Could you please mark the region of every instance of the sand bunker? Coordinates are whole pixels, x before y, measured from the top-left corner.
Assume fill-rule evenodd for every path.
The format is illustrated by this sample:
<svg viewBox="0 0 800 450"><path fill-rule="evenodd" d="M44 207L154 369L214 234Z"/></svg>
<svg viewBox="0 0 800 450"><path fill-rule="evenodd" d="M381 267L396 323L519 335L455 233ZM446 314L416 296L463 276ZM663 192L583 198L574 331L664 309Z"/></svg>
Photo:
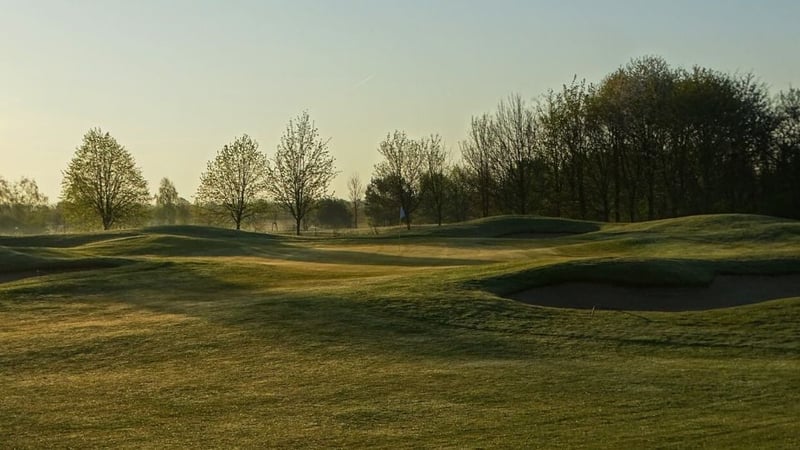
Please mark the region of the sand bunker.
<svg viewBox="0 0 800 450"><path fill-rule="evenodd" d="M581 282L568 283L540 287L513 294L510 298L529 304L541 306L586 309L602 309L640 311L683 311L715 309L755 303L782 298L800 297L800 274L780 276L717 276L708 287L633 287Z"/></svg>

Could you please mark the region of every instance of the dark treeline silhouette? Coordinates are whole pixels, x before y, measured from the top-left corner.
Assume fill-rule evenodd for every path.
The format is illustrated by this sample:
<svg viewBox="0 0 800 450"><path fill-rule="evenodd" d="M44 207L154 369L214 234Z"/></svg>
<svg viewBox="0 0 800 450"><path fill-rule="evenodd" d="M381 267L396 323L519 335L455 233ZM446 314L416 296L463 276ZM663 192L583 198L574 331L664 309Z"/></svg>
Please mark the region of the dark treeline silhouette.
<svg viewBox="0 0 800 450"><path fill-rule="evenodd" d="M448 170L446 221L508 213L557 216L608 221L637 221L705 213L742 212L800 218L800 90L790 89L773 96L752 74L732 75L701 67L689 70L671 67L658 56L635 59L603 79L598 85L576 79L556 91L550 91L537 102L529 105L517 94L501 102L496 111L472 118L467 138L461 145L462 163ZM387 182L378 171L367 189L366 213L379 224L398 213L386 211L386 200L369 196ZM431 222L439 221L429 192L422 188L419 218Z"/></svg>

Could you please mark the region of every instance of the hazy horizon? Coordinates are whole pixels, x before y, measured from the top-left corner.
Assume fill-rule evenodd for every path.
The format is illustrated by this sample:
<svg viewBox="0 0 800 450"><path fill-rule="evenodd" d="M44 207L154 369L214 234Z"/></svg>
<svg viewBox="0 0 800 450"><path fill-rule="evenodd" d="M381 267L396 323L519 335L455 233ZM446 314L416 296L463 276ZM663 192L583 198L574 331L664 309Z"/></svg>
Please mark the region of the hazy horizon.
<svg viewBox="0 0 800 450"><path fill-rule="evenodd" d="M458 141L465 137L471 116L492 110L500 100L515 91L530 100L577 77L594 83L634 57L658 54L674 66L700 65L726 72L752 72L774 92L800 85L800 61L791 57L800 51L800 31L794 22L800 11L800 4L783 0L763 3L710 1L700 5L686 1L647 5L633 1L595 2L436 2L188 2L35 2L0 1L3 12L0 23L7 36L0 44L4 70L0 74L5 96L0 105L0 176L12 181L24 176L33 177L52 203L59 199L61 175L86 131L96 126L111 133L134 157L154 192L163 176L173 180L181 196L192 200L205 164L224 145L245 132L259 141L262 150L272 155L288 120L307 109L324 137L329 137L340 175L332 187L337 196L346 196L345 179L357 171L366 183L378 158L377 145L392 129L404 130L413 137L439 132L455 155Z"/></svg>

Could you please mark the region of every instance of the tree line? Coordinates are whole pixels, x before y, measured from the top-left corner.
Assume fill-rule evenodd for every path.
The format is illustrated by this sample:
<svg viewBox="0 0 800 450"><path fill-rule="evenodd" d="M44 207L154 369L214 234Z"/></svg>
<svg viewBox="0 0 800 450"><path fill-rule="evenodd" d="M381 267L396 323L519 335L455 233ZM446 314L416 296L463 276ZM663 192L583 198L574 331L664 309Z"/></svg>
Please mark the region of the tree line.
<svg viewBox="0 0 800 450"><path fill-rule="evenodd" d="M322 138L306 111L290 121L271 158L259 150L259 144L246 134L223 146L201 175L194 204L179 196L171 180L163 178L155 196L150 196L146 182L129 151L101 129L88 130L63 176L61 199L56 207L50 206L32 179L9 182L0 177L0 231L54 229L129 226L144 223L228 223L238 229L250 223L290 218L298 235L312 220L333 228L358 227L360 217L373 226L418 222L439 224L498 214L531 214L611 221L638 221L705 213L744 212L800 218L800 90L791 88L774 95L751 74L727 74L703 67L673 68L659 56L634 59L594 84L576 78L530 103L516 93L501 101L495 110L471 118L466 138L458 144L459 154L453 157L438 133L413 138L400 129L389 133L376 149L382 157L365 186L357 173L347 180L347 200L331 198L328 187L338 172L328 148L330 140Z"/></svg>
<svg viewBox="0 0 800 450"><path fill-rule="evenodd" d="M496 214L531 214L611 221L637 221L706 213L743 212L800 218L800 90L790 89L773 96L752 74L732 75L697 66L689 70L671 67L658 56L635 59L594 84L576 78L558 90L551 90L536 102L527 102L519 95L510 95L493 112L472 117L467 138L460 143L461 162L442 165L438 150L430 148L429 139L407 142L402 131L389 136L379 148L386 160L377 166L367 190L367 213L376 225L398 221L390 206L401 205L407 215L418 207L426 222L450 221Z"/></svg>
<svg viewBox="0 0 800 450"><path fill-rule="evenodd" d="M218 223L228 221L238 230L246 220L259 214L263 215L276 205L284 209L295 221L295 233L301 234L301 223L318 207L332 209L335 217L341 203L326 198L329 186L336 174L334 159L328 151L329 140L322 139L306 111L289 123L272 158L260 151L258 143L246 134L225 145L208 164L201 176L194 205L180 197L173 183L167 178L162 178L157 195L151 197L145 180L131 153L107 132L97 128L88 130L63 175L61 200L55 208L49 208L45 197L40 194L35 181L24 178L17 183L9 183L0 177L0 213L8 223L0 222L0 231L43 231L30 222L33 212L40 210L51 212L50 219L41 220L49 225L50 231L68 221L75 228L100 228L107 230L116 227L142 224L150 216L158 222L167 224L186 223L192 215L196 222Z"/></svg>

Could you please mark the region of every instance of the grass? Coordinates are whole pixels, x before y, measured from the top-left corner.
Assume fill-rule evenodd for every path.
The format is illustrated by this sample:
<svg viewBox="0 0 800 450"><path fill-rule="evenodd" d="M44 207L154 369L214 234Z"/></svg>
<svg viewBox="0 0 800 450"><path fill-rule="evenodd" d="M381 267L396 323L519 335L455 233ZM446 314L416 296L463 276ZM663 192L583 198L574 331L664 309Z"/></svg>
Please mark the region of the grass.
<svg viewBox="0 0 800 450"><path fill-rule="evenodd" d="M792 448L800 443L800 297L713 311L683 313L588 311L532 307L497 296L539 285L575 279L654 284L706 283L717 273L800 273L800 223L758 216L724 215L616 225L539 218L509 217L370 237L292 238L196 227L167 227L67 236L0 238L0 273L40 271L48 275L0 283L0 448L71 447L626 447ZM74 264L75 272L56 273ZM537 233L557 233L547 239Z"/></svg>

